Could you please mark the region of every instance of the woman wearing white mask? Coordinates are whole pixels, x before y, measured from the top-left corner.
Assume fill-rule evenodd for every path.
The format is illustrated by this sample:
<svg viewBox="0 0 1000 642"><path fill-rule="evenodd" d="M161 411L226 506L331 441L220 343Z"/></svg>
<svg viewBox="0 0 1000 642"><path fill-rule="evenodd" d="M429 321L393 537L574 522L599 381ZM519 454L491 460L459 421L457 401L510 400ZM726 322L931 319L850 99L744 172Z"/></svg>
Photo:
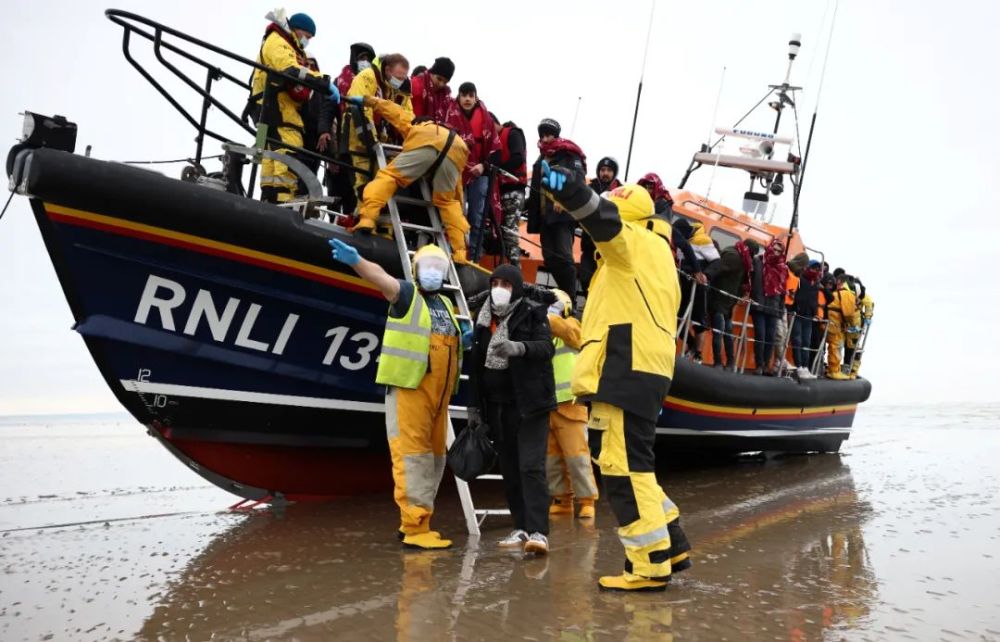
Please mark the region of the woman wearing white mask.
<svg viewBox="0 0 1000 642"><path fill-rule="evenodd" d="M556 408L552 362L554 351L546 306L523 296L524 287L521 272L513 265L501 265L492 272L490 297L479 312L474 332L470 375L469 426L478 425L484 417L497 436L507 500L516 529L498 544L507 548L522 548L526 553L547 554L548 514L550 500L546 477L546 456L549 412Z"/></svg>
<svg viewBox="0 0 1000 642"><path fill-rule="evenodd" d="M424 245L412 258L417 284L392 277L376 263L362 259L354 247L339 240L330 240L334 259L352 267L357 274L377 287L390 303L375 382L387 386L386 423L395 485L394 498L400 510L399 536L404 546L426 549L448 548L452 542L429 528L436 495L445 467L448 402L457 390L463 344L471 341L472 329L461 325L457 319L451 301L440 293L448 266L448 256L436 245Z"/></svg>

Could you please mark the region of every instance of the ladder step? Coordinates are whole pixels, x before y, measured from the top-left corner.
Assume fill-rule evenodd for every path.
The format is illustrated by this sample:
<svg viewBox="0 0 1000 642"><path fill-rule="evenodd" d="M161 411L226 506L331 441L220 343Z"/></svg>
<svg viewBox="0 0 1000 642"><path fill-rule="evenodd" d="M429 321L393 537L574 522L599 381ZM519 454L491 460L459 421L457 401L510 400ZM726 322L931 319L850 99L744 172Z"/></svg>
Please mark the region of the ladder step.
<svg viewBox="0 0 1000 642"><path fill-rule="evenodd" d="M462 320L467 320L471 321L472 320L470 316L459 314L455 314L455 318Z"/></svg>
<svg viewBox="0 0 1000 642"><path fill-rule="evenodd" d="M396 195L392 198L398 203L412 205L417 205L425 207L430 207L434 205L430 202L421 198L417 198L401 195Z"/></svg>
<svg viewBox="0 0 1000 642"><path fill-rule="evenodd" d="M439 233L438 228L411 223L400 222L400 227L406 230L412 230L430 233L435 234Z"/></svg>
<svg viewBox="0 0 1000 642"><path fill-rule="evenodd" d="M510 515L510 511L507 509L476 509L475 512L476 515Z"/></svg>
<svg viewBox="0 0 1000 642"><path fill-rule="evenodd" d="M503 476L499 474L482 474L475 478L478 480L491 480L495 481L502 480Z"/></svg>
<svg viewBox="0 0 1000 642"><path fill-rule="evenodd" d="M443 283L441 287L442 290L453 291L461 291L461 287L448 283Z"/></svg>
<svg viewBox="0 0 1000 642"><path fill-rule="evenodd" d="M459 379L463 381L468 381L470 377L469 376L469 375L464 374L460 374Z"/></svg>

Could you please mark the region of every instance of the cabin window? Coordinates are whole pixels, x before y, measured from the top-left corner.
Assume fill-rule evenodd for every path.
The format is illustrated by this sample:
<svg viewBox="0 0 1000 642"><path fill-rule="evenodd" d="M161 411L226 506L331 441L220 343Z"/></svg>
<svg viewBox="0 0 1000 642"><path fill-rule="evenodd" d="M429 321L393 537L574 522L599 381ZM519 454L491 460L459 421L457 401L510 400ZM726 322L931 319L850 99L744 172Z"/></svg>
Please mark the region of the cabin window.
<svg viewBox="0 0 1000 642"><path fill-rule="evenodd" d="M725 231L718 227L714 227L710 233L710 238L717 243L718 243L720 251L733 246L742 239L735 234Z"/></svg>

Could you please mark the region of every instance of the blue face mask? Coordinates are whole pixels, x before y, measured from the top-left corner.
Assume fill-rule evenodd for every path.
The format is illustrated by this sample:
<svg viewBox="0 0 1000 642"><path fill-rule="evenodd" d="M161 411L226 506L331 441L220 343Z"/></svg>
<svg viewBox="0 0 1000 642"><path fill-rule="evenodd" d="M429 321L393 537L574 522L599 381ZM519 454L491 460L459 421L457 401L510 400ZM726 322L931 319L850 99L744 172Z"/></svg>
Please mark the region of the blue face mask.
<svg viewBox="0 0 1000 642"><path fill-rule="evenodd" d="M302 49L304 50L308 47L310 40L310 38L304 36L300 36L299 38L299 42Z"/></svg>
<svg viewBox="0 0 1000 642"><path fill-rule="evenodd" d="M443 283L444 275L444 271L438 268L432 267L425 267L419 270L418 277L418 282L421 289L425 291L431 292L439 290Z"/></svg>

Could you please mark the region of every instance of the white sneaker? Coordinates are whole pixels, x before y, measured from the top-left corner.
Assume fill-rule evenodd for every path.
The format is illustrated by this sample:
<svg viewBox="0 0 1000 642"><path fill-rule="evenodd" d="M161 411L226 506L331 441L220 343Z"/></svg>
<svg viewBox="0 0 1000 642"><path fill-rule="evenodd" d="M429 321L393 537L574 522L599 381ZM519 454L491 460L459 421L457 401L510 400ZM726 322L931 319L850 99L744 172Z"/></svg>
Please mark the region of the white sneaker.
<svg viewBox="0 0 1000 642"><path fill-rule="evenodd" d="M497 545L502 548L522 548L529 539L528 533L525 530L517 529L513 531L506 537L498 541Z"/></svg>
<svg viewBox="0 0 1000 642"><path fill-rule="evenodd" d="M541 533L535 532L530 535L524 545L524 553L533 553L539 555L546 555L548 552L548 546L547 537Z"/></svg>
<svg viewBox="0 0 1000 642"><path fill-rule="evenodd" d="M804 367L800 367L796 370L800 379L812 380L818 378L814 375L813 375L809 369Z"/></svg>

